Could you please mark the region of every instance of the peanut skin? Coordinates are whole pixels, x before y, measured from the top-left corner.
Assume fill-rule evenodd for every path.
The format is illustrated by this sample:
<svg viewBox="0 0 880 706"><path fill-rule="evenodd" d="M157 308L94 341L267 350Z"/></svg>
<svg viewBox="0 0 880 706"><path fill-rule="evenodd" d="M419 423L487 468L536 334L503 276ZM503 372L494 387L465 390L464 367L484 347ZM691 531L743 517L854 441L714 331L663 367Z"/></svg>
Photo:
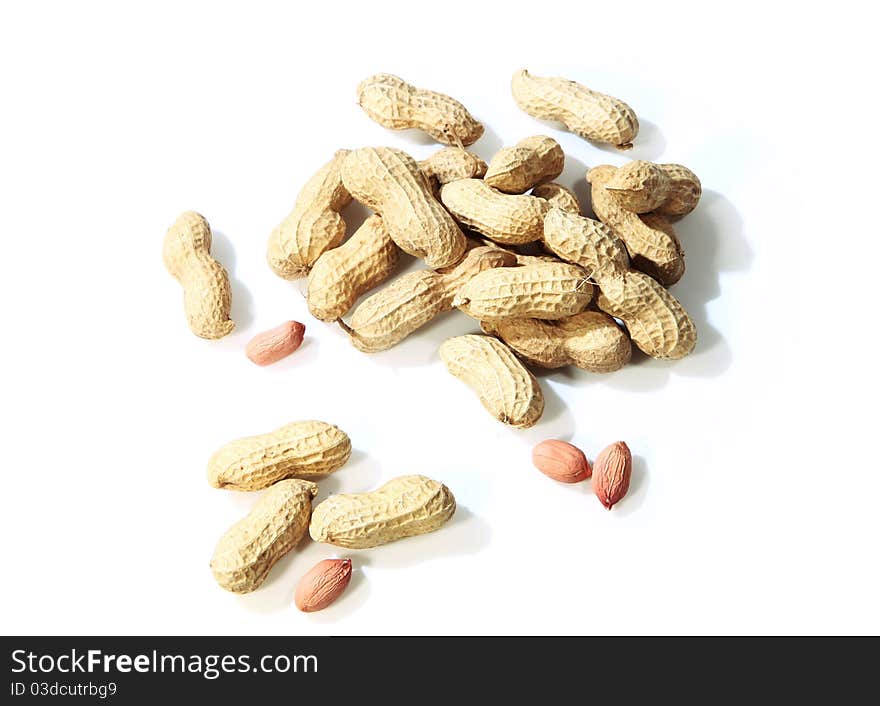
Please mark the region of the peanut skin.
<svg viewBox="0 0 880 706"><path fill-rule="evenodd" d="M248 358L257 365L266 366L276 362L293 353L299 348L302 342L305 330L305 326L301 323L294 321L287 321L273 328L256 335L247 345L245 351Z"/></svg>
<svg viewBox="0 0 880 706"><path fill-rule="evenodd" d="M184 212L166 232L163 247L163 261L167 270L184 288L184 309L189 326L193 333L202 338L219 339L231 332L235 323L230 319L231 291L227 272L210 254L212 239L210 226L204 217L194 212Z"/></svg>
<svg viewBox="0 0 880 706"><path fill-rule="evenodd" d="M350 559L326 559L318 563L302 577L297 587L294 601L299 610L305 612L313 612L322 610L330 605L338 599L350 582L352 571L352 563Z"/></svg>

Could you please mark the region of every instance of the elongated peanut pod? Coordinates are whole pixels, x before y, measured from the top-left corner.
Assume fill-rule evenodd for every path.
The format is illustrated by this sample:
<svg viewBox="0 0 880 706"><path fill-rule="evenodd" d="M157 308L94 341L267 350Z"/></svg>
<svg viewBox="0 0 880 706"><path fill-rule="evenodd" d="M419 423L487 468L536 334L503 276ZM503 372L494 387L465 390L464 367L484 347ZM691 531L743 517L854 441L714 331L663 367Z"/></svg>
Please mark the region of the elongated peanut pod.
<svg viewBox="0 0 880 706"><path fill-rule="evenodd" d="M451 266L460 260L466 249L466 238L450 215L434 197L426 178L413 158L401 150L380 147L358 149L351 153L343 163L342 176L345 186L356 199L381 215L390 236L404 252L424 259L431 269Z"/></svg>
<svg viewBox="0 0 880 706"><path fill-rule="evenodd" d="M518 428L527 428L533 426L543 414L544 398L537 380L505 345L498 340L489 336L468 334L450 339L442 344L439 351L440 357L451 374L460 379L475 392L486 410L502 423Z"/></svg>
<svg viewBox="0 0 880 706"><path fill-rule="evenodd" d="M444 147L420 162L419 167L432 184L438 187L456 180L481 177L486 173L487 164L478 156L458 147Z"/></svg>
<svg viewBox="0 0 880 706"><path fill-rule="evenodd" d="M608 226L598 221L573 214L558 208L551 208L544 222L544 247L562 259L585 268L586 272L598 282L606 278L615 276L630 269L630 259L624 243L612 231Z"/></svg>
<svg viewBox="0 0 880 706"><path fill-rule="evenodd" d="M184 212L166 232L163 244L163 261L167 270L184 288L184 310L190 329L199 337L209 339L219 339L231 332L235 323L230 319L231 291L227 272L210 254L212 239L210 226L204 217L194 212Z"/></svg>
<svg viewBox="0 0 880 706"><path fill-rule="evenodd" d="M522 110L535 118L561 122L572 132L587 140L612 144L622 150L630 149L639 129L638 121L634 111L622 100L591 90L576 82L562 78L536 77L524 69L514 74L511 86L514 99Z"/></svg>
<svg viewBox="0 0 880 706"><path fill-rule="evenodd" d="M480 322L485 333L499 337L518 355L530 363L545 368L557 368L570 365L596 373L608 373L622 368L631 359L631 346L629 338L612 317L598 311L588 311L551 322L532 318L504 319Z"/></svg>
<svg viewBox="0 0 880 706"><path fill-rule="evenodd" d="M549 202L532 196L504 194L490 187L485 181L477 179L464 179L444 185L441 189L441 201L458 221L484 236L503 244L523 244L539 240L543 232L543 220L549 208Z"/></svg>
<svg viewBox="0 0 880 706"><path fill-rule="evenodd" d="M500 270L495 273L488 271L475 276L459 290L453 301L453 305L473 317L479 319L528 318L558 319L573 315L583 310L592 299L593 291L586 272L580 267L566 263L537 260L526 265Z"/></svg>
<svg viewBox="0 0 880 706"><path fill-rule="evenodd" d="M254 337L247 345L245 351L248 358L257 365L264 366L269 365L280 360L296 351L302 343L305 330L305 326L301 323L294 321L287 321Z"/></svg>
<svg viewBox="0 0 880 706"><path fill-rule="evenodd" d="M317 505L312 515L309 531L313 540L353 549L367 549L405 538L436 531L452 517L456 509L455 497L445 485L421 475L396 477L371 493L333 495Z"/></svg>
<svg viewBox="0 0 880 706"><path fill-rule="evenodd" d="M358 88L358 103L370 118L386 128L397 130L414 128L422 130L439 142L452 146L467 146L476 141L483 133L483 125L476 120L460 102L447 95L433 91L416 88L399 77L388 74L376 74L362 81Z"/></svg>
<svg viewBox="0 0 880 706"><path fill-rule="evenodd" d="M581 215L581 207L576 195L569 189L559 184L552 182L536 186L530 193L530 195L547 200L552 207L556 207L573 214L577 215Z"/></svg>
<svg viewBox="0 0 880 706"><path fill-rule="evenodd" d="M605 182L605 187L616 200L621 207L633 213L641 214L656 210L665 202L668 196L670 181L663 169L658 165L651 162L640 160L635 160L617 169L609 177Z"/></svg>
<svg viewBox="0 0 880 706"><path fill-rule="evenodd" d="M684 252L672 227L664 216L654 213L639 215L624 209L613 195L605 186L616 172L616 167L605 165L590 169L586 177L592 186L592 205L595 213L626 245L633 267L649 274L666 286L676 283L685 272Z"/></svg>
<svg viewBox="0 0 880 706"><path fill-rule="evenodd" d="M229 529L219 540L210 564L215 580L223 589L237 593L247 593L256 589L263 583L272 567L288 552L296 546L305 534L309 523L312 499L317 493L317 486L311 482L299 480L284 480L275 484L262 495L248 515Z"/></svg>
<svg viewBox="0 0 880 706"><path fill-rule="evenodd" d="M562 173L564 166L564 153L557 141L547 136L538 135L523 139L514 146L502 149L494 156L488 166L484 179L486 183L502 192L513 194L522 194L537 185L552 180Z"/></svg>
<svg viewBox="0 0 880 706"><path fill-rule="evenodd" d="M341 175L341 166L349 150L338 150L332 159L310 178L300 191L293 210L273 231L269 239L267 255L268 264L277 275L286 279L293 279L305 276L315 261L326 251L339 245L345 235L346 225L339 212L351 202L351 196L342 184Z"/></svg>
<svg viewBox="0 0 880 706"><path fill-rule="evenodd" d="M314 265L309 275L307 297L309 309L313 316L324 321L334 321L348 312L358 297L387 279L398 263L400 250L390 237L380 216L374 215L367 219L355 233L342 245L323 254Z"/></svg>
<svg viewBox="0 0 880 706"><path fill-rule="evenodd" d="M242 438L228 443L215 452L208 463L208 480L213 487L244 491L251 491L263 489L281 480L293 477L308 478L318 478L334 472L344 465L351 455L351 443L347 434L337 427L320 421L302 421L288 424L266 434Z"/></svg>
<svg viewBox="0 0 880 706"><path fill-rule="evenodd" d="M668 180L667 198L657 209L657 213L671 217L677 217L685 215L693 211L700 199L702 192L701 182L695 173L686 167L678 164L659 164Z"/></svg>
<svg viewBox="0 0 880 706"><path fill-rule="evenodd" d="M470 250L459 264L454 267L441 271L424 270L405 274L380 291L364 300L355 310L348 325L341 324L350 337L352 344L361 351L369 353L378 352L390 348L438 315L453 308L452 301L457 291L476 274L491 268L513 266L516 262L516 256L493 247L479 246Z"/></svg>

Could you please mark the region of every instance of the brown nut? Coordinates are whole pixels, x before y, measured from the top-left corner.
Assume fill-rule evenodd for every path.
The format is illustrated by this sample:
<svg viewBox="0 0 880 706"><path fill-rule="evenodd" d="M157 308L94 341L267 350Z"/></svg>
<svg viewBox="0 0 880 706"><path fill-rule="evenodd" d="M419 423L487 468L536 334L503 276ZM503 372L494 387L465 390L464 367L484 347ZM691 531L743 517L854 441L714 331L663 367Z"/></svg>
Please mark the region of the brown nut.
<svg viewBox="0 0 880 706"><path fill-rule="evenodd" d="M352 564L350 559L327 559L319 562L303 576L297 587L294 600L298 609L304 612L314 612L324 609L334 602L344 592L350 581L352 572Z"/></svg>
<svg viewBox="0 0 880 706"><path fill-rule="evenodd" d="M632 455L626 443L620 440L602 450L595 460L593 468L592 483L593 490L605 508L609 510L625 496L629 488L632 470Z"/></svg>
<svg viewBox="0 0 880 706"><path fill-rule="evenodd" d="M583 452L572 444L559 440L550 439L542 442L535 446L532 452L532 459L536 468L549 477L557 481L565 483L576 483L591 477L591 470L590 465Z"/></svg>
<svg viewBox="0 0 880 706"><path fill-rule="evenodd" d="M305 328L303 324L296 321L287 321L273 328L256 335L247 345L245 349L246 356L257 365L264 366L274 363L295 352L302 344Z"/></svg>

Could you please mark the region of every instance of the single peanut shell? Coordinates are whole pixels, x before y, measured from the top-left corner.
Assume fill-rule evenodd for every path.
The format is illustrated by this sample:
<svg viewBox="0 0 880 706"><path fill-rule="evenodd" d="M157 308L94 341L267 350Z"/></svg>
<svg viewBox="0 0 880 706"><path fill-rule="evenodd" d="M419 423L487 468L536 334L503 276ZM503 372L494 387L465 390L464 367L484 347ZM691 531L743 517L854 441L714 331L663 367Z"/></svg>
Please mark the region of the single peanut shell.
<svg viewBox="0 0 880 706"><path fill-rule="evenodd" d="M352 549L367 549L405 538L435 531L444 525L454 514L456 507L455 498L445 485L421 475L395 477L373 492L357 494L340 494L331 496L315 507L309 529L312 540Z"/></svg>
<svg viewBox="0 0 880 706"><path fill-rule="evenodd" d="M543 220L550 207L548 202L533 196L504 194L491 188L485 181L477 179L463 179L444 185L441 189L441 202L460 223L493 240L503 244L523 244L539 240L543 233Z"/></svg>
<svg viewBox="0 0 880 706"><path fill-rule="evenodd" d="M672 226L664 216L654 213L639 215L623 208L613 194L605 186L616 172L616 168L607 164L589 170L587 177L592 186L591 194L593 210L601 221L607 225L626 245L633 267L647 273L668 287L681 278L685 270L684 252Z"/></svg>
<svg viewBox="0 0 880 706"><path fill-rule="evenodd" d="M311 500L317 493L316 483L300 480L284 480L277 483L263 493L248 515L229 529L219 540L210 564L215 580L223 589L237 593L247 593L256 589L263 583L272 567L288 552L295 547L306 533L311 513Z"/></svg>
<svg viewBox="0 0 880 706"><path fill-rule="evenodd" d="M319 562L303 576L297 587L294 600L297 607L300 611L307 612L319 611L327 607L337 600L345 590L350 581L352 573L352 563L350 559L326 559Z"/></svg>
<svg viewBox="0 0 880 706"><path fill-rule="evenodd" d="M302 421L288 424L266 434L242 438L228 443L215 452L208 463L208 480L212 487L243 491L259 490L290 477L311 478L320 478L337 470L344 465L351 455L351 443L347 434L335 426L319 421Z"/></svg>
<svg viewBox="0 0 880 706"><path fill-rule="evenodd" d="M483 125L476 120L460 102L444 94L415 87L396 76L389 74L376 74L362 81L358 88L358 104L372 120L387 128L397 130L415 128L423 131L439 142L453 146L469 146L483 134Z"/></svg>
<svg viewBox="0 0 880 706"><path fill-rule="evenodd" d="M439 355L450 373L464 382L475 392L486 410L502 423L518 428L527 428L536 424L544 411L544 398L537 380L505 345L496 339L488 336L470 334L449 339L440 346Z"/></svg>
<svg viewBox="0 0 880 706"><path fill-rule="evenodd" d="M604 279L616 277L630 269L630 260L625 244L612 231L608 226L598 221L566 212L558 208L552 208L545 219L543 240L546 248L565 261L581 266L599 284Z"/></svg>
<svg viewBox="0 0 880 706"><path fill-rule="evenodd" d="M659 165L643 160L635 160L617 169L605 183L605 187L616 200L621 207L633 213L641 214L650 212L661 206L668 197L669 178Z"/></svg>
<svg viewBox="0 0 880 706"><path fill-rule="evenodd" d="M439 271L425 270L405 274L380 291L364 300L355 310L348 325L339 323L349 335L353 346L366 353L378 352L392 347L438 315L453 308L453 299L460 288L473 277L484 270L515 265L517 256L492 247L480 246L469 250L461 262L454 267Z"/></svg>
<svg viewBox="0 0 880 706"><path fill-rule="evenodd" d="M431 183L432 187L439 187L450 182L462 179L484 177L488 165L478 156L457 147L444 147L418 163L420 168Z"/></svg>
<svg viewBox="0 0 880 706"><path fill-rule="evenodd" d="M349 154L342 166L343 184L356 199L381 215L390 237L404 252L423 259L433 269L451 266L460 260L466 249L466 238L451 216L435 198L426 178L413 158L401 150L381 147L358 149Z"/></svg>
<svg viewBox="0 0 880 706"><path fill-rule="evenodd" d="M347 313L361 295L386 280L399 262L400 250L390 237L380 216L374 215L365 220L361 227L342 245L324 253L313 266L308 279L307 301L311 314L322 321L334 321Z"/></svg>
<svg viewBox="0 0 880 706"><path fill-rule="evenodd" d="M280 360L296 351L302 343L305 330L305 326L301 323L294 321L287 321L273 328L256 335L247 345L245 351L247 357L256 364L262 366L267 366Z"/></svg>
<svg viewBox="0 0 880 706"><path fill-rule="evenodd" d="M320 169L308 180L299 193L293 210L270 235L267 254L267 260L270 267L278 276L288 280L306 276L314 262L326 251L339 245L345 236L346 224L339 212L351 202L351 196L342 183L341 174L342 163L350 151L342 149L336 152L331 160Z"/></svg>
<svg viewBox="0 0 880 706"><path fill-rule="evenodd" d="M685 215L693 211L700 199L702 192L701 182L695 173L689 169L679 164L661 164L660 167L668 179L667 198L657 209L657 213L670 217L677 217Z"/></svg>
<svg viewBox="0 0 880 706"><path fill-rule="evenodd" d="M534 447L532 454L532 459L536 468L549 477L557 481L565 483L577 483L590 477L591 473L590 465L583 452L572 444L559 440L545 440Z"/></svg>
<svg viewBox="0 0 880 706"><path fill-rule="evenodd" d="M634 111L624 102L616 98L591 90L576 82L562 78L551 78L534 76L524 69L514 74L511 86L514 99L523 111L538 119L561 122L572 132L587 140L612 144L622 150L630 149L639 129L638 121Z"/></svg>
<svg viewBox="0 0 880 706"><path fill-rule="evenodd" d="M552 207L556 207L573 214L577 215L581 215L581 207L576 195L569 189L559 184L552 182L536 186L530 193L530 195L547 200Z"/></svg>
<svg viewBox="0 0 880 706"><path fill-rule="evenodd" d="M511 194L523 194L536 185L550 181L562 173L564 166L564 153L557 141L547 136L539 135L526 138L513 146L500 150L489 163L484 179L488 185L500 191Z"/></svg>
<svg viewBox="0 0 880 706"><path fill-rule="evenodd" d="M609 510L625 496L629 488L632 470L632 458L631 453L625 442L618 441L602 450L596 458L593 465L592 486L596 495L605 508Z"/></svg>
<svg viewBox="0 0 880 706"><path fill-rule="evenodd" d="M532 318L512 318L481 322L481 327L484 332L498 337L519 356L531 364L545 368L557 368L570 365L596 373L606 373L620 369L630 360L632 348L629 338L612 317L598 311L587 311L555 321L544 321Z"/></svg>
<svg viewBox="0 0 880 706"><path fill-rule="evenodd" d="M219 339L231 332L235 323L230 319L231 291L227 272L210 254L212 239L210 226L204 217L192 211L183 213L167 231L163 244L163 262L169 273L184 287L184 311L191 331L199 337L209 339Z"/></svg>
<svg viewBox="0 0 880 706"><path fill-rule="evenodd" d="M581 312L592 299L593 289L584 270L576 265L538 260L528 265L483 272L473 278L458 291L452 304L474 318L483 320L513 318L560 319Z"/></svg>

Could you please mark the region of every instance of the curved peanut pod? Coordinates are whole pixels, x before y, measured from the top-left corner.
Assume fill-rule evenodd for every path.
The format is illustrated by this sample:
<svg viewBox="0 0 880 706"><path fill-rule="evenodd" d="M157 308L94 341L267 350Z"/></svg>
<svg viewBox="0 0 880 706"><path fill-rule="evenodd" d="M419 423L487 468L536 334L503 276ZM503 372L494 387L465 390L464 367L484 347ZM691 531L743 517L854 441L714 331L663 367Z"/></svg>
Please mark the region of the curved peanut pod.
<svg viewBox="0 0 880 706"><path fill-rule="evenodd" d="M464 382L475 392L486 410L502 423L518 428L527 428L533 426L543 414L544 400L538 381L503 343L489 336L470 334L449 339L441 345L439 351L440 357L450 373Z"/></svg>
<svg viewBox="0 0 880 706"><path fill-rule="evenodd" d="M635 160L617 169L605 182L605 187L616 200L621 207L633 213L641 214L656 210L667 200L670 183L668 176L659 165L643 160Z"/></svg>
<svg viewBox="0 0 880 706"><path fill-rule="evenodd" d="M404 252L425 259L430 268L448 267L459 261L466 250L466 239L454 220L433 195L427 180L414 159L401 150L380 147L356 149L345 159L342 169L343 184L356 199L381 215L391 238Z"/></svg>
<svg viewBox="0 0 880 706"><path fill-rule="evenodd" d="M401 539L435 531L444 525L454 514L456 507L455 498L445 485L421 475L396 477L371 493L333 495L316 506L312 515L309 531L313 540L353 549L371 548Z"/></svg>
<svg viewBox="0 0 880 706"><path fill-rule="evenodd" d="M486 246L480 246L470 250L459 264L452 268L437 272L429 270L407 273L364 301L356 308L348 325L340 323L357 349L367 353L378 352L392 347L438 315L453 308L452 301L459 288L477 274L487 269L515 265L516 255Z"/></svg>
<svg viewBox="0 0 880 706"><path fill-rule="evenodd" d="M486 173L487 165L480 157L457 147L444 147L418 163L421 170L432 184L438 187L456 180L481 177Z"/></svg>
<svg viewBox="0 0 880 706"><path fill-rule="evenodd" d="M387 279L398 263L400 250L390 237L380 216L374 215L366 220L344 244L323 254L314 265L308 277L307 299L310 312L317 318L324 321L334 321L348 312L359 296Z"/></svg>
<svg viewBox="0 0 880 706"><path fill-rule="evenodd" d="M630 260L625 245L612 231L608 226L598 221L566 212L559 208L551 208L544 222L544 246L553 253L564 260L583 267L597 282L601 282L603 278L612 277L630 269Z"/></svg>
<svg viewBox="0 0 880 706"><path fill-rule="evenodd" d="M483 125L476 120L460 102L442 93L416 88L399 77L388 74L376 74L362 81L358 88L358 103L370 118L386 128L397 130L413 128L419 129L443 144L454 146L467 146L476 141L483 133Z"/></svg>
<svg viewBox="0 0 880 706"><path fill-rule="evenodd" d="M293 477L311 478L322 477L335 471L345 464L351 454L351 443L347 434L337 427L320 421L302 421L288 424L266 434L242 438L228 443L215 452L208 463L208 480L213 487L245 491L261 490L281 480Z"/></svg>
<svg viewBox="0 0 880 706"><path fill-rule="evenodd" d="M695 173L682 165L674 164L661 164L660 167L668 179L667 198L657 209L657 213L672 217L683 216L693 211L700 199L702 191L701 182Z"/></svg>
<svg viewBox="0 0 880 706"><path fill-rule="evenodd" d="M543 232L543 220L550 207L548 202L533 196L504 194L491 188L485 181L477 179L464 179L444 185L441 189L441 201L459 222L489 238L503 244L523 244L539 240Z"/></svg>
<svg viewBox="0 0 880 706"><path fill-rule="evenodd" d="M592 207L599 219L608 226L625 243L634 267L652 276L666 286L674 284L683 276L685 268L684 254L676 234L664 216L655 213L651 213L640 216L625 209L605 186L617 169L612 166L604 165L589 170L587 177L592 186Z"/></svg>
<svg viewBox="0 0 880 706"><path fill-rule="evenodd" d="M551 322L531 318L507 319L480 322L485 333L499 337L518 355L532 364L546 368L557 368L570 365L596 373L612 372L623 367L631 359L631 346L629 338L612 317L598 311L588 311Z"/></svg>
<svg viewBox="0 0 880 706"><path fill-rule="evenodd" d="M231 291L227 272L210 254L212 239L210 226L204 217L194 212L184 212L166 232L163 244L163 261L167 270L184 288L184 310L191 331L201 338L212 339L222 338L233 330L234 322L230 319Z"/></svg>
<svg viewBox="0 0 880 706"><path fill-rule="evenodd" d="M547 200L551 206L559 208L567 212L577 215L581 215L581 207L576 195L569 189L559 184L552 182L536 186L530 193L530 195Z"/></svg>
<svg viewBox="0 0 880 706"><path fill-rule="evenodd" d="M339 245L345 236L346 225L339 212L351 202L351 196L341 181L341 166L349 150L336 151L333 158L309 179L300 191L293 210L270 235L267 254L268 265L280 278L293 279L306 275L314 262L326 251Z"/></svg>
<svg viewBox="0 0 880 706"><path fill-rule="evenodd" d="M482 319L524 318L559 319L581 312L592 300L593 290L586 272L580 267L566 263L536 260L526 265L502 270L484 272L474 277L457 292L452 304L474 318Z"/></svg>
<svg viewBox="0 0 880 706"><path fill-rule="evenodd" d="M587 140L612 144L621 150L630 149L639 129L638 120L633 110L621 100L589 89L578 83L562 78L537 77L530 74L524 69L514 74L511 86L514 99L522 110L535 118L561 122L572 132Z"/></svg>
<svg viewBox="0 0 880 706"><path fill-rule="evenodd" d="M600 281L600 293L597 302L599 308L624 322L634 343L649 356L661 359L679 359L689 354L696 344L696 329L691 319L680 303L663 286L650 276L636 271L628 271L617 277Z"/></svg>
<svg viewBox="0 0 880 706"><path fill-rule="evenodd" d="M248 515L229 529L219 540L210 564L215 580L223 589L237 593L248 593L259 587L278 560L297 545L305 534L309 523L312 499L317 493L317 485L311 482L299 480L283 480L270 488L261 496Z"/></svg>
<svg viewBox="0 0 880 706"><path fill-rule="evenodd" d="M547 136L539 135L523 139L514 146L502 149L490 161L484 179L488 185L503 192L513 194L523 194L534 186L552 180L562 173L564 166L564 153L557 141Z"/></svg>

